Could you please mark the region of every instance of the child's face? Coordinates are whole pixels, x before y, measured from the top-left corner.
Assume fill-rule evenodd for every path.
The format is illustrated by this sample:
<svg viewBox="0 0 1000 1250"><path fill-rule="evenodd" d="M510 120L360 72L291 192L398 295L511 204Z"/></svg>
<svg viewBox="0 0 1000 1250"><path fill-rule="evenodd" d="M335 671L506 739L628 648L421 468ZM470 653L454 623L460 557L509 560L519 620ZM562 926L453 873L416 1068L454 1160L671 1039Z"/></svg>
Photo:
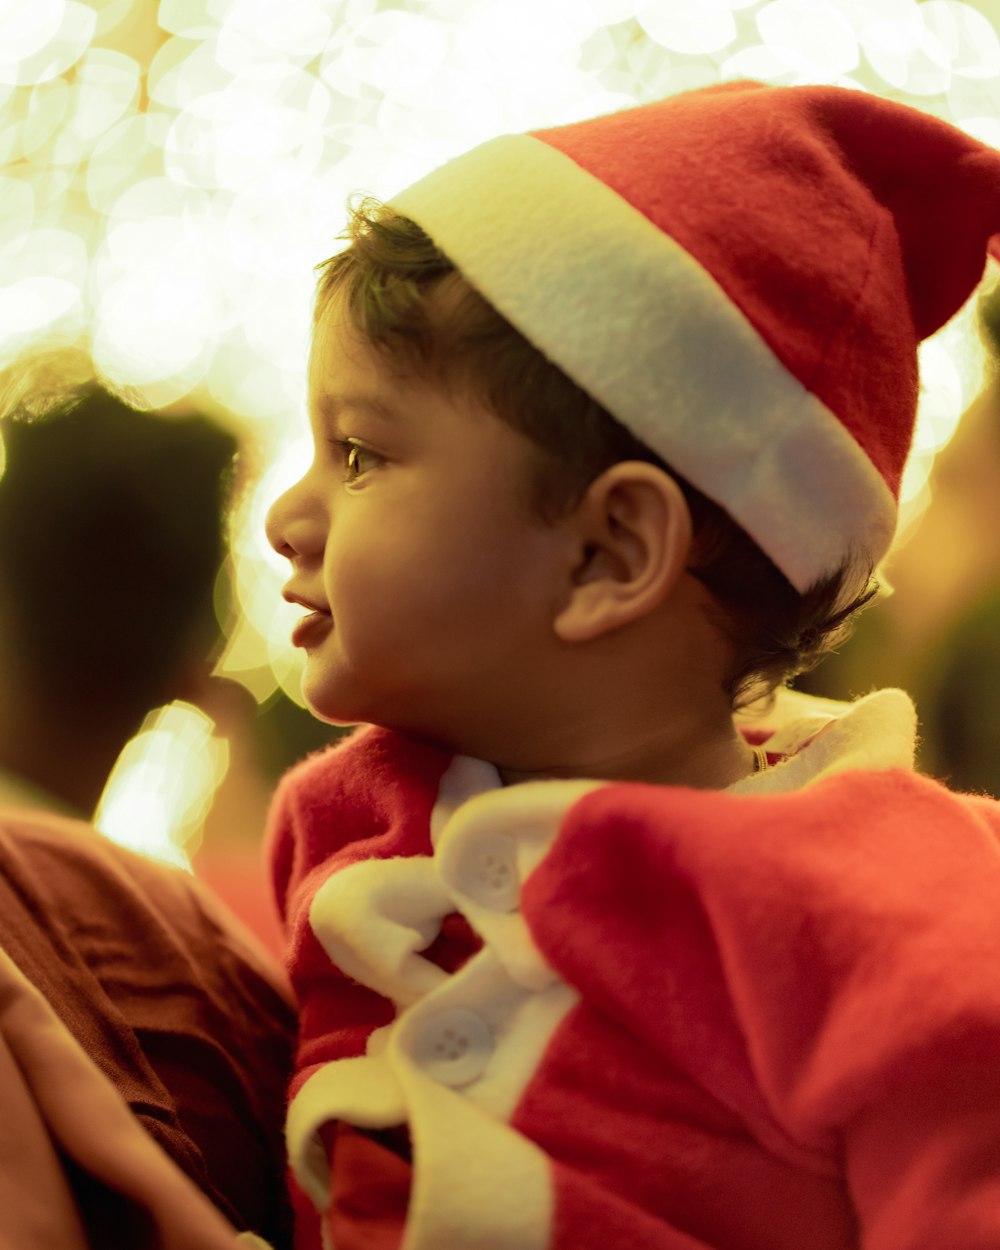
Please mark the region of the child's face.
<svg viewBox="0 0 1000 1250"><path fill-rule="evenodd" d="M535 517L528 504L529 467L535 452L528 440L471 399L455 398L428 382L396 373L348 327L335 307L318 324L310 365L311 421L315 454L307 474L273 505L268 520L269 541L293 565L285 596L311 609L292 634L307 656L302 693L313 712L328 721L378 723L434 737L462 750L483 744L478 726L522 718L529 713L533 672L542 673L553 644L551 623L560 605L559 567L566 548L558 529Z"/></svg>

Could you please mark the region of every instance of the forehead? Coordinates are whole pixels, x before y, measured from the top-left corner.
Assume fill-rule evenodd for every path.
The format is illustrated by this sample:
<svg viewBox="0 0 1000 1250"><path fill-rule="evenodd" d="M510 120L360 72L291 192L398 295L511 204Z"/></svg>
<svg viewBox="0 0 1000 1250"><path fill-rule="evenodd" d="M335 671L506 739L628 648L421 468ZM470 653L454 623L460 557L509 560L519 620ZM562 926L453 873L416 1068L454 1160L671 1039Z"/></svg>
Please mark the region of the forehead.
<svg viewBox="0 0 1000 1250"><path fill-rule="evenodd" d="M343 299L337 296L318 311L314 322L310 348L309 371L311 385L320 386L335 380L338 374L346 371L357 372L374 372L374 350L355 326Z"/></svg>
<svg viewBox="0 0 1000 1250"><path fill-rule="evenodd" d="M401 412L439 411L443 408L459 410L466 418L474 414L482 416L487 409L459 370L451 371L432 361L421 366L417 349L405 354L402 346L377 345L369 341L350 312L344 294L336 291L318 311L313 330L309 367L310 405L317 414L334 418L347 408L385 418L396 418Z"/></svg>
<svg viewBox="0 0 1000 1250"><path fill-rule="evenodd" d="M487 307L456 270L423 283L401 283L402 290L392 283L379 283L377 275L364 275L355 283L348 279L320 289L315 308L313 345L330 342L338 348L353 345L357 356L376 357L380 371L388 373L395 384L405 380L431 382L450 390L465 387L471 379L466 376L464 342L469 331L477 332L478 314Z"/></svg>
<svg viewBox="0 0 1000 1250"><path fill-rule="evenodd" d="M398 390L404 379L386 353L372 346L355 327L344 309L335 305L330 307L317 319L313 332L309 362L309 388L311 401L322 408L342 406L345 396L357 400L365 399L372 408L387 404L390 395Z"/></svg>

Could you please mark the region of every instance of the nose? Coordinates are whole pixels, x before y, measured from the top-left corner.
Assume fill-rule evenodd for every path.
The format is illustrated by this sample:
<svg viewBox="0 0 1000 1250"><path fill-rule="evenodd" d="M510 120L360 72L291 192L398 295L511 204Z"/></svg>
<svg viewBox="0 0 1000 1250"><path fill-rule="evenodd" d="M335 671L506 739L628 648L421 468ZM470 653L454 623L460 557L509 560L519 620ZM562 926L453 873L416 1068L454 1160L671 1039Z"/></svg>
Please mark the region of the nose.
<svg viewBox="0 0 1000 1250"><path fill-rule="evenodd" d="M320 518L315 507L310 505L310 493L304 477L283 493L269 508L265 523L265 530L268 541L276 552L290 560L322 553L324 533Z"/></svg>

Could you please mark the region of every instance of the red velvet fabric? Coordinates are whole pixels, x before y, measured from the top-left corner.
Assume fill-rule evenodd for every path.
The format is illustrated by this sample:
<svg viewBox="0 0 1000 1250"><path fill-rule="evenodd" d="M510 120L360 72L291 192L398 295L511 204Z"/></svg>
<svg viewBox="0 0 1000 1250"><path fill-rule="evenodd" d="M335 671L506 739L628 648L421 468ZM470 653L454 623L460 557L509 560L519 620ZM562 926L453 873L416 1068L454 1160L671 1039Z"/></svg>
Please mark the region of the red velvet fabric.
<svg viewBox="0 0 1000 1250"><path fill-rule="evenodd" d="M1000 232L1000 158L972 138L921 111L863 93L821 87L777 88L751 82L733 82L578 124L533 132L610 187L682 247L714 278L791 373L840 418L897 495L917 396L916 342L943 325L965 301L982 275L990 239Z"/></svg>
<svg viewBox="0 0 1000 1250"><path fill-rule="evenodd" d="M990 971L1000 963L1000 804L950 793L937 783L901 770L843 770L796 791L742 794L634 784L600 786L566 808L547 852L521 883L519 910L544 961L580 994L549 1040L509 1119L513 1128L544 1151L550 1167L555 1212L544 1234L552 1250L623 1245L675 1250L904 1250L993 1250L1000 1234L1000 984ZM296 985L322 1000L308 1019L328 1030L304 1041L316 1068L364 1038L372 1016L344 1025L359 988L339 974L318 946L312 960L307 911L319 880L357 856L340 838L355 836L370 854L427 855L427 818L442 771L440 758L420 744L366 730L292 772L279 792L274 818L276 862L297 865L283 880L298 919ZM354 1245L389 1250L402 1220L405 1179L397 1158L358 1143L355 1158L332 1152L338 1220ZM378 820L365 831L361 816L367 788ZM383 767L397 768L397 785L383 788ZM498 1175L497 1208L512 1198ZM392 1005L367 990L384 1015ZM460 1244L475 1246L479 1228Z"/></svg>

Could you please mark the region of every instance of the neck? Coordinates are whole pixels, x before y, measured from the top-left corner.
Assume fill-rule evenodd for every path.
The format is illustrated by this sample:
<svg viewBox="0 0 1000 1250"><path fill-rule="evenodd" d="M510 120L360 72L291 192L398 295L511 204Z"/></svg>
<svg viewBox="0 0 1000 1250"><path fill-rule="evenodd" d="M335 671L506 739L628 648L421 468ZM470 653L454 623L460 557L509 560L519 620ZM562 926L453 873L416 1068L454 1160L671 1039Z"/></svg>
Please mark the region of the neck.
<svg viewBox="0 0 1000 1250"><path fill-rule="evenodd" d="M720 633L706 625L702 587L694 585L676 593L662 612L638 620L630 628L598 639L593 645L565 650L556 662L535 672L531 688L536 698L528 732L508 733L490 756L506 784L541 778L585 778L686 786L701 789L724 789L754 771L755 755L734 724L731 702L722 679L730 661L727 643Z"/></svg>
<svg viewBox="0 0 1000 1250"><path fill-rule="evenodd" d="M722 715L694 717L652 725L641 725L631 717L602 716L600 723L576 726L573 740L546 754L539 751L536 762L496 765L504 784L549 778L590 778L613 781L631 781L709 789L723 789L755 771L754 753L736 729L727 705Z"/></svg>

